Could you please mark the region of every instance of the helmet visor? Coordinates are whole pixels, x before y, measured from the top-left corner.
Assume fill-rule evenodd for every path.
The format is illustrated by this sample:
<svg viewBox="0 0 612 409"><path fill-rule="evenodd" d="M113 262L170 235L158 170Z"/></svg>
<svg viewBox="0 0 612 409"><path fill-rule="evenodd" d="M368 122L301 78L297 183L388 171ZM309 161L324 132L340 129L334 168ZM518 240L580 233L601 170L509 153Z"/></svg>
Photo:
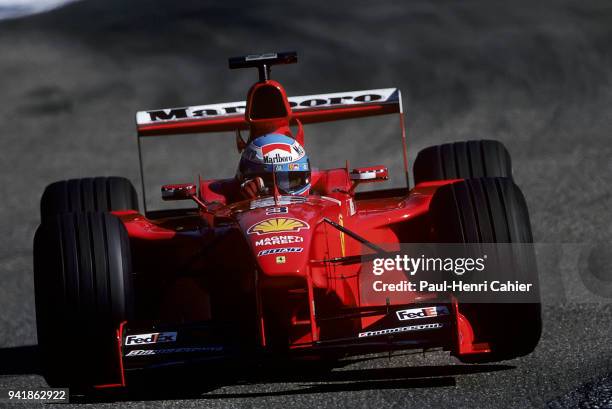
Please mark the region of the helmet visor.
<svg viewBox="0 0 612 409"><path fill-rule="evenodd" d="M310 182L310 171L291 171L287 172L275 172L276 181L279 191L286 193L294 193L302 189L307 186Z"/></svg>
<svg viewBox="0 0 612 409"><path fill-rule="evenodd" d="M279 192L287 194L294 194L307 186L310 182L310 171L278 171L274 173L276 180L276 182ZM273 177L272 173L259 173L251 176L257 176L262 178L266 187L272 190L273 184Z"/></svg>

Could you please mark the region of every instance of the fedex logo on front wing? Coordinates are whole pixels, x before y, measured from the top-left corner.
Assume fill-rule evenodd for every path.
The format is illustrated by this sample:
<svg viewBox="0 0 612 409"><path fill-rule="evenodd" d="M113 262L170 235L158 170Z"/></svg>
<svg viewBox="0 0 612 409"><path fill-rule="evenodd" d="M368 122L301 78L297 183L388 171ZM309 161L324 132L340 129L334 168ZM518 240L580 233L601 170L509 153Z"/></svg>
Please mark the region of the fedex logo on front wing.
<svg viewBox="0 0 612 409"><path fill-rule="evenodd" d="M400 321L416 319L433 317L450 314L446 306L432 306L430 307L425 307L412 309L400 310L395 313Z"/></svg>
<svg viewBox="0 0 612 409"><path fill-rule="evenodd" d="M151 344L172 342L176 342L177 336L177 332L162 332L158 333L154 333L131 335L127 336L125 341L125 345L134 345Z"/></svg>

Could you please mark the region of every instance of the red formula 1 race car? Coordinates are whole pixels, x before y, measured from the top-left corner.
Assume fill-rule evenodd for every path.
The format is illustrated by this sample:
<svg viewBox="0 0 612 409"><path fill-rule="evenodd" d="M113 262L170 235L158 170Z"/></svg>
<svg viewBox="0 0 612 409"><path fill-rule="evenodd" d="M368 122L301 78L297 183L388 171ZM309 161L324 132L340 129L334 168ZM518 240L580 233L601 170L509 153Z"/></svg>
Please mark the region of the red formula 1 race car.
<svg viewBox="0 0 612 409"><path fill-rule="evenodd" d="M127 387L130 374L144 369L254 355L331 360L351 355L394 350L442 348L464 362L496 361L525 355L535 349L541 330L539 298L526 303L466 303L453 291L406 291L379 298L369 296L367 260L389 253L389 247L403 243L532 243L531 227L523 195L512 180L510 156L501 143L487 139L428 147L419 153L414 164L414 187L358 192L360 184L386 181L387 167L312 169L305 149L304 124L394 113L400 116L406 175L408 170L400 91L396 88L289 97L279 83L270 79L270 65L297 62L295 52L254 55L230 59L230 68L256 67L260 79L251 87L244 102L145 111L137 113L138 141L153 135L234 131L242 156L236 177L162 186L164 200L193 200L193 208L140 212L135 187L122 177L96 177L55 182L47 187L41 199L41 222L34 239L35 284L38 337L46 378L51 385L91 388ZM528 279L537 284L536 268L511 270L503 280ZM240 135L240 131L250 134L246 141Z"/></svg>

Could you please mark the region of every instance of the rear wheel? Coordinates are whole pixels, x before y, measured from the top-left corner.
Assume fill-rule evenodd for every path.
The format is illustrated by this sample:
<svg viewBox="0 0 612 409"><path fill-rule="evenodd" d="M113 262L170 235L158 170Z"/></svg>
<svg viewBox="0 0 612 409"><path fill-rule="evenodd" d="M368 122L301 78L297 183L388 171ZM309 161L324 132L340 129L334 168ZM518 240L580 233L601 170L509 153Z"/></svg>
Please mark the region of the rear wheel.
<svg viewBox="0 0 612 409"><path fill-rule="evenodd" d="M511 160L509 153L501 142L493 140L474 140L468 141L451 143L427 147L419 152L415 161L413 169L415 184L422 182L455 179L490 177L512 177Z"/></svg>
<svg viewBox="0 0 612 409"><path fill-rule="evenodd" d="M73 212L105 212L119 210L138 210L138 198L135 188L128 179L121 177L96 177L92 178L73 179L55 182L47 186L41 198L41 220L53 220L57 214Z"/></svg>
<svg viewBox="0 0 612 409"><path fill-rule="evenodd" d="M480 178L466 180L443 186L437 191L431 201L430 208L434 241L440 243L532 243L532 234L528 211L524 198L519 188L509 178ZM477 362L509 359L527 354L533 351L539 341L541 332L541 308L534 252L532 246L518 245L510 249L497 246L512 258L505 268L494 268L495 277L484 277L488 280L534 283L533 291L528 300L513 299L494 302L476 303L462 302L461 294L457 295L461 311L473 325L477 342L489 342L493 353L459 357L462 361Z"/></svg>
<svg viewBox="0 0 612 409"><path fill-rule="evenodd" d="M118 382L120 373L118 363L116 330L121 322L132 318L133 304L130 249L127 232L121 221L116 217L107 213L64 213L40 226L36 233L34 243L34 275L38 342L42 357L44 374L50 386L64 386L87 388L97 384Z"/></svg>

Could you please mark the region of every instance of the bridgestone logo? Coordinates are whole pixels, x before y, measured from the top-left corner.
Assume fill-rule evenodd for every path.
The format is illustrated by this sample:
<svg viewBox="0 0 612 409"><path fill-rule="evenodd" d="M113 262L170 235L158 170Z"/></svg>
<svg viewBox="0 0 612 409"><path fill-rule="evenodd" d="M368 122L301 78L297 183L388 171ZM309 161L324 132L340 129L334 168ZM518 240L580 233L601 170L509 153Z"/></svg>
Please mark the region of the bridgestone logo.
<svg viewBox="0 0 612 409"><path fill-rule="evenodd" d="M443 325L439 323L430 323L432 324L415 325L395 328L372 331L363 332L358 335L359 338L366 337L385 335L414 331L417 331L433 329L438 329L443 327Z"/></svg>
<svg viewBox="0 0 612 409"><path fill-rule="evenodd" d="M221 346L207 346L203 347L191 347L175 348L159 349L137 350L133 350L126 354L125 357L140 356L147 356L165 354L185 353L202 352L222 352L224 348Z"/></svg>

